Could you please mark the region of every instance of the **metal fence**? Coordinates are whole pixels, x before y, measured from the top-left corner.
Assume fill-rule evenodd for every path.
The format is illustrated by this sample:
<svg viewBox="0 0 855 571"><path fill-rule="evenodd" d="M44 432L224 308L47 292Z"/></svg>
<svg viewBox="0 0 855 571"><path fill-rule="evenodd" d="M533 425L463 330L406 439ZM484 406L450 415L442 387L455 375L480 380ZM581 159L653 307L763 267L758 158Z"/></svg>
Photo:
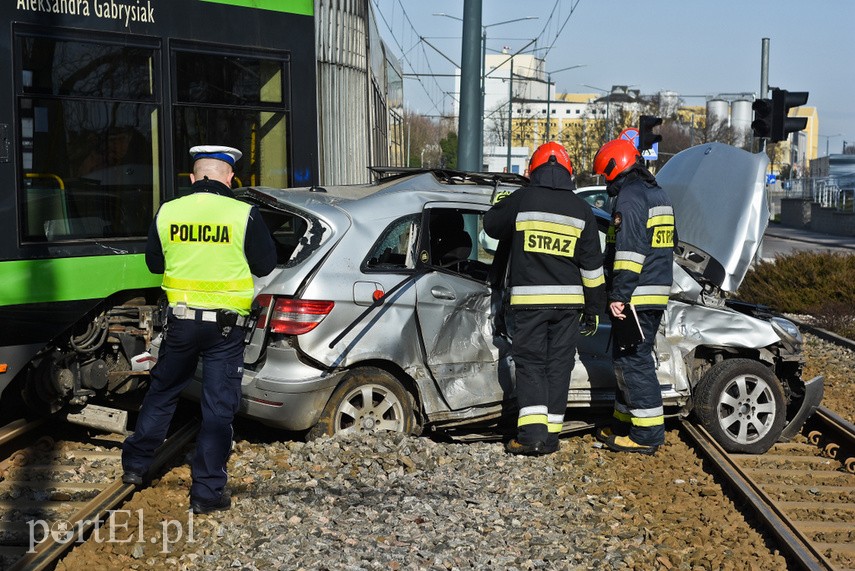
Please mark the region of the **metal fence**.
<svg viewBox="0 0 855 571"><path fill-rule="evenodd" d="M782 181L781 186L785 198L800 198L819 203L822 207L833 208L842 212L855 212L855 182L850 179L841 179L837 177L810 177Z"/></svg>

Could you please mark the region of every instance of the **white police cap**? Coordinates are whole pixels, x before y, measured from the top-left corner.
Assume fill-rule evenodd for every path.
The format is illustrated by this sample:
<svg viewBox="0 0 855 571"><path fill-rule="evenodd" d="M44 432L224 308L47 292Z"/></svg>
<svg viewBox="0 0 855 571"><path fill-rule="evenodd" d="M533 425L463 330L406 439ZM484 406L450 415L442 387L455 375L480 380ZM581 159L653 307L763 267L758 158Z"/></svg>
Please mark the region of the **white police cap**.
<svg viewBox="0 0 855 571"><path fill-rule="evenodd" d="M242 151L231 147L211 145L202 145L200 146L195 146L190 149L190 153L194 161L204 158L210 158L224 161L234 167L236 161L242 157Z"/></svg>

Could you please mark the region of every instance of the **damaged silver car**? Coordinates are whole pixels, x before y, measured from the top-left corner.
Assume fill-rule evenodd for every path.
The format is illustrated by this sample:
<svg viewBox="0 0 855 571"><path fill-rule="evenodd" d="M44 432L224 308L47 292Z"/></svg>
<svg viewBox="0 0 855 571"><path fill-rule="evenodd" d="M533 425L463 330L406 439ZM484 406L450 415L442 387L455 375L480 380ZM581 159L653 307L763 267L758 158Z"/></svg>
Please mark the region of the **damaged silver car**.
<svg viewBox="0 0 855 571"><path fill-rule="evenodd" d="M378 182L362 186L292 189L250 188L239 191L243 200L259 205L279 247L279 268L257 283L258 321L247 344L240 414L274 427L317 435L386 430L414 433L437 430L453 437L494 435L515 426L514 366L510 354L514 327L505 321L507 252L484 239L481 220L497 193L515 191L525 180L514 175L377 169ZM730 298L749 268L769 219L763 187L768 157L715 143L691 148L673 157L656 177L673 199L680 241L670 302L656 340L655 356L667 416L684 417L694 412L704 427L729 451L763 453L775 442L793 437L822 399L822 377L803 382L802 336L791 322ZM597 415L610 414L616 384L611 361L609 320L603 315L597 335L580 339L569 395L565 430L589 428ZM603 237L609 223L606 214L595 208ZM198 379L188 392L199 397Z"/></svg>

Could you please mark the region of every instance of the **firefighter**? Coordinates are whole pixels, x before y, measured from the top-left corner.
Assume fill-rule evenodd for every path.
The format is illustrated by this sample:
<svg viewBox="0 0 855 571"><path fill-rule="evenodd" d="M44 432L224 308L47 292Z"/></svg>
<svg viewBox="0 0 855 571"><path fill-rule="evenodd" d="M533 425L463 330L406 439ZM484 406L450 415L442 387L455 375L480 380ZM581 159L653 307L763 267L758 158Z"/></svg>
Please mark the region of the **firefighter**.
<svg viewBox="0 0 855 571"><path fill-rule="evenodd" d="M169 303L163 339L133 434L124 441L122 458L124 483L140 485L150 477L148 473L156 449L164 440L180 395L194 374L201 355L203 370L201 405L202 419L191 467L190 510L200 514L229 509L232 501L225 489L227 479L226 466L232 440L232 421L240 403L245 331L254 295L253 275L268 275L276 265L275 244L257 208L235 199L231 187L235 163L242 155L236 148L216 146L196 146L189 150L193 159L192 194L163 203L150 228L146 250L146 263L152 273L163 274L162 286Z"/></svg>
<svg viewBox="0 0 855 571"><path fill-rule="evenodd" d="M484 215L484 228L488 235L499 240L511 242L510 280L510 307L514 325L512 352L515 365L518 408L517 435L505 447L511 454L540 455L557 452L567 404L568 392L579 333L592 336L598 327L599 315L605 308L605 285L602 253L597 225L591 207L574 193L575 186L571 161L565 148L557 142L548 142L539 147L530 158L530 184L519 189L497 203Z"/></svg>
<svg viewBox="0 0 855 571"><path fill-rule="evenodd" d="M644 165L642 158L633 144L626 140L612 140L603 145L595 157L593 172L605 177L608 196L616 197L612 212L612 223L608 233L606 251L606 267L609 278L607 310L612 320L625 319L633 305L644 339L634 344L624 344L613 338L613 356L617 386L612 423L597 428L596 437L613 451L653 454L664 442L664 413L659 383L657 378L653 353L655 337L668 300L672 282L673 249L676 242L674 214L669 197Z"/></svg>

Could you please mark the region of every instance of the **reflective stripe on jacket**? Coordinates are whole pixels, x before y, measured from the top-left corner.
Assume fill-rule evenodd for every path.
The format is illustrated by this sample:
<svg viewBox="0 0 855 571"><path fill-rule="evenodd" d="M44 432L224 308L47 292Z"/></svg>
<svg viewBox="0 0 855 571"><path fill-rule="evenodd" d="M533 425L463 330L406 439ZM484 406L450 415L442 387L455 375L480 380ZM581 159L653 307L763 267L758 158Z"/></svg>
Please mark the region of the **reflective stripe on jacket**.
<svg viewBox="0 0 855 571"><path fill-rule="evenodd" d="M198 192L165 203L158 212L156 224L165 260L165 266L162 287L166 292L170 304L185 303L191 307L210 309L229 309L244 315L248 314L254 294L253 279L244 252L244 244L251 206L235 199L207 192Z"/></svg>
<svg viewBox="0 0 855 571"><path fill-rule="evenodd" d="M573 192L575 186L568 172L562 166L546 164L535 169L529 186L521 188L494 205L484 216L484 230L493 238L511 241L510 302L514 308L584 308L585 314L598 315L605 307L605 284L602 253L596 221L590 206Z"/></svg>
<svg viewBox="0 0 855 571"><path fill-rule="evenodd" d="M632 171L622 183L613 210L613 221L607 237L606 266L611 272L608 300L634 304L638 309L653 308L664 308L668 301L673 278L673 250L676 240L674 215L670 200L664 190L653 182L647 182Z"/></svg>

